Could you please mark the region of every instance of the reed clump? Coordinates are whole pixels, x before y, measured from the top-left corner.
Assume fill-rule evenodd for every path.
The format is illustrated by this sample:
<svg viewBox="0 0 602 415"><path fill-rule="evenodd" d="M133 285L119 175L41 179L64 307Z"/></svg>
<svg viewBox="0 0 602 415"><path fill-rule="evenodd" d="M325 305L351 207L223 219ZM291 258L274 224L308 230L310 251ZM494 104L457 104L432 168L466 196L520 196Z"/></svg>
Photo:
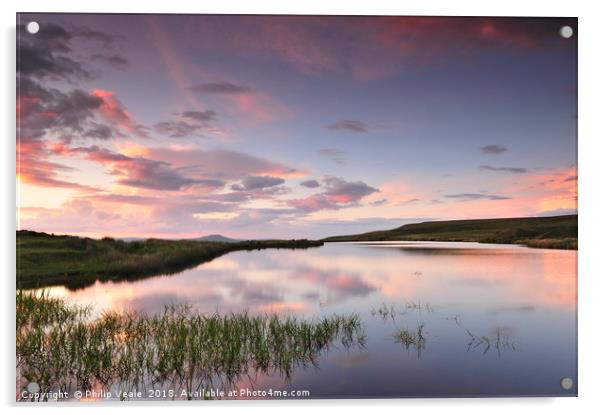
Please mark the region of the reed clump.
<svg viewBox="0 0 602 415"><path fill-rule="evenodd" d="M424 312L431 313L435 311L435 307L431 304L427 302L427 303L408 301L403 305L399 306L395 304L390 304L382 303L380 306L371 308L371 314L373 317L378 316L385 321L389 319L395 321L397 316L404 316L413 311L420 313Z"/></svg>
<svg viewBox="0 0 602 415"><path fill-rule="evenodd" d="M347 348L365 346L365 339L362 325L358 315L336 315L305 321L292 316L268 315L251 315L245 312L240 313L203 315L194 312L189 305L167 306L162 313L151 315L139 312L108 312L97 318L91 319L89 309L67 304L62 300L50 298L45 294L18 292L17 297L17 325L16 330L17 372L25 382L38 382L42 391L69 391L75 389L88 389L98 386L109 387L117 385L124 390L164 386L183 388L189 395L215 384L232 384L242 377L258 373L275 374L288 378L297 368L316 364L322 353L337 345Z"/></svg>
<svg viewBox="0 0 602 415"><path fill-rule="evenodd" d="M510 335L507 330L501 327L496 327L492 335L488 336L484 335L476 335L466 328L465 330L470 339L467 345L467 351L473 350L482 349L482 354L484 355L493 350L497 353L498 357L500 357L503 351L508 350L516 351L517 347L515 342Z"/></svg>
<svg viewBox="0 0 602 415"><path fill-rule="evenodd" d="M394 334L394 338L395 342L403 345L408 350L413 347L419 354L425 347L426 343L425 330L424 332L425 325L424 323L420 323L415 330L412 330L407 328L403 328L399 330Z"/></svg>

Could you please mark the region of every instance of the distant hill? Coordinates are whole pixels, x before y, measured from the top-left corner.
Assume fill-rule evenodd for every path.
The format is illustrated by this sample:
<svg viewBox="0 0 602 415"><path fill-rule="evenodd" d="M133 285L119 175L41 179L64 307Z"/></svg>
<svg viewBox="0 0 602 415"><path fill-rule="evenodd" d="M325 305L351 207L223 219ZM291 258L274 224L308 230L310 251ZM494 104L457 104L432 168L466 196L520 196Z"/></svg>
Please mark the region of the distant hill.
<svg viewBox="0 0 602 415"><path fill-rule="evenodd" d="M207 235L202 237L192 238L185 238L182 240L198 241L215 242L232 243L242 241L240 240L226 237L222 235L216 234ZM150 238L134 237L127 237L123 238L117 238L127 242L144 241ZM171 239L174 240L179 240L177 239Z"/></svg>
<svg viewBox="0 0 602 415"><path fill-rule="evenodd" d="M564 216L466 220L432 221L405 225L391 230L377 231L359 234L329 237L321 240L325 242L414 240L495 243L522 244L533 247L568 249L577 249L577 215L565 215Z"/></svg>
<svg viewBox="0 0 602 415"><path fill-rule="evenodd" d="M230 243L239 242L240 240L235 239L226 237L222 235L216 234L210 234L212 235L202 236L204 237L193 238L193 240L200 241L219 242Z"/></svg>

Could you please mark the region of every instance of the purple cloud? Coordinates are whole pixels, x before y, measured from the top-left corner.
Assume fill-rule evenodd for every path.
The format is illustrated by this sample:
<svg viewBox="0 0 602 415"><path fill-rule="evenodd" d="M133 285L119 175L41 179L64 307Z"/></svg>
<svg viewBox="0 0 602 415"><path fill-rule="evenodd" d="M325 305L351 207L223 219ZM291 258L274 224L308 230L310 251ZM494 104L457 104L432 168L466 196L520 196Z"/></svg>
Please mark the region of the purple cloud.
<svg viewBox="0 0 602 415"><path fill-rule="evenodd" d="M229 82L214 82L212 83L203 83L192 86L189 89L193 91L201 93L214 94L239 95L251 92L251 88L242 85L236 84Z"/></svg>
<svg viewBox="0 0 602 415"><path fill-rule="evenodd" d="M87 159L97 162L109 168L110 174L117 177L117 182L124 185L140 188L159 190L168 190L172 191L181 190L196 185L213 189L221 188L226 184L223 180L211 178L195 178L186 176L166 162L140 157L131 157L95 146L89 147L80 147L70 150L74 153L84 154Z"/></svg>
<svg viewBox="0 0 602 415"><path fill-rule="evenodd" d="M524 168L514 167L498 167L487 165L481 165L479 168L482 170L498 172L507 172L520 174L528 172L528 169Z"/></svg>
<svg viewBox="0 0 602 415"><path fill-rule="evenodd" d="M288 205L303 211L310 212L328 209L338 209L355 205L363 198L373 193L378 192L378 189L372 187L361 181L353 182L349 182L337 177L326 177L324 180L326 189L322 192L302 199L295 199L287 201Z"/></svg>
<svg viewBox="0 0 602 415"><path fill-rule="evenodd" d="M493 145L488 145L481 147L480 148L483 154L500 154L505 152L509 149L506 147L501 145L491 144Z"/></svg>
<svg viewBox="0 0 602 415"><path fill-rule="evenodd" d="M345 152L341 150L332 148L327 148L319 150L319 153L324 156L328 157L333 161L338 164L344 164L346 160L345 157Z"/></svg>
<svg viewBox="0 0 602 415"><path fill-rule="evenodd" d="M214 131L217 119L217 113L212 110L207 110L203 111L186 111L173 114L178 118L174 120L160 122L154 125L155 130L160 133L175 138L182 138L194 136L199 137L204 137L203 132Z"/></svg>
<svg viewBox="0 0 602 415"><path fill-rule="evenodd" d="M231 186L232 190L240 191L244 191L261 190L283 184L286 181L283 179L278 177L266 176L248 176L242 180L241 184L235 184Z"/></svg>
<svg viewBox="0 0 602 415"><path fill-rule="evenodd" d="M451 194L445 195L446 198L453 199L457 199L466 201L471 200L480 200L484 199L491 200L508 200L512 198L504 196L496 195L492 195L480 193L462 193L458 194Z"/></svg>
<svg viewBox="0 0 602 415"><path fill-rule="evenodd" d="M339 131L343 130L355 132L360 133L364 133L368 131L367 125L364 122L355 120L343 119L344 120L339 120L329 125L327 129L332 130Z"/></svg>
<svg viewBox="0 0 602 415"><path fill-rule="evenodd" d="M301 186L309 188L315 188L320 187L320 183L316 180L307 180L300 183Z"/></svg>

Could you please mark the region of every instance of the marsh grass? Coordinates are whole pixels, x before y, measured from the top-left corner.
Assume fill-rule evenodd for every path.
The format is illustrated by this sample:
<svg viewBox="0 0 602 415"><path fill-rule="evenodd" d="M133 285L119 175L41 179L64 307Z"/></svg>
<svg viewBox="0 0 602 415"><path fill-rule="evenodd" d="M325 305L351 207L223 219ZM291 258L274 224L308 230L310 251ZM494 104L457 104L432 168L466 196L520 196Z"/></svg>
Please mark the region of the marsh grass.
<svg viewBox="0 0 602 415"><path fill-rule="evenodd" d="M454 321L457 326L462 327L462 319L460 314L455 314L454 316L450 317L445 317L445 320L450 321Z"/></svg>
<svg viewBox="0 0 602 415"><path fill-rule="evenodd" d="M390 305L383 302L380 306L376 307L372 307L371 314L373 317L378 316L385 320L391 318L393 321L397 315L401 314L401 310L397 310L396 306L393 304Z"/></svg>
<svg viewBox="0 0 602 415"><path fill-rule="evenodd" d="M425 311L426 312L431 313L435 310L434 306L429 303L428 302L423 304L419 301L418 303L411 302L407 302L406 305L406 310L415 310L419 312Z"/></svg>
<svg viewBox="0 0 602 415"><path fill-rule="evenodd" d="M393 304L382 303L380 306L372 308L371 313L373 317L379 316L385 323L390 319L395 327L395 331L392 335L395 343L402 344L408 351L411 348L417 351L419 358L426 344L425 329L425 323L419 323L415 330L407 328L399 328L397 322L396 318L405 316L414 310L421 314L423 310L429 313L434 312L434 307L428 303L424 304L420 302L417 303L410 301L401 306Z"/></svg>
<svg viewBox="0 0 602 415"><path fill-rule="evenodd" d="M317 365L319 357L333 347L365 347L365 335L358 315L334 315L305 322L293 316L263 315L252 316L245 312L225 315L215 314L207 315L195 313L190 306L168 306L162 313L151 315L138 312L108 312L95 319L90 319L90 310L41 294L19 292L16 299L17 321L16 333L17 371L25 382L38 382L42 392L69 391L75 389L89 390L100 385L105 388L118 385L122 390L141 390L147 387L171 386L184 389L191 397L194 392L216 385L233 385L236 381L254 374L276 374L288 379L297 368Z"/></svg>
<svg viewBox="0 0 602 415"><path fill-rule="evenodd" d="M407 328L403 328L398 330L394 335L395 343L402 344L408 350L411 348L415 349L418 353L419 357L426 344L426 340L424 328L425 328L425 323L420 323L415 330L411 330Z"/></svg>
<svg viewBox="0 0 602 415"><path fill-rule="evenodd" d="M467 345L467 351L482 349L482 354L485 355L491 351L495 351L499 358L504 350L511 350L516 351L517 349L515 341L513 341L509 333L502 328L498 327L494 331L493 335L490 336L478 335L473 334L469 329L464 329L470 338L470 339Z"/></svg>
<svg viewBox="0 0 602 415"><path fill-rule="evenodd" d="M424 312L431 313L435 311L435 307L429 303L425 303L409 301L404 304L405 305L400 306L393 304L382 303L380 306L371 308L371 315L374 317L378 316L385 321L389 319L395 321L396 317L406 315L412 311L416 311L420 313Z"/></svg>
<svg viewBox="0 0 602 415"><path fill-rule="evenodd" d="M133 280L156 275L166 275L176 273L234 251L269 249L305 249L323 245L322 242L303 239L295 240L253 240L230 243L187 240L170 240L152 239L128 242L107 237L100 239L83 238L65 235L56 235L23 230L17 232L16 242L17 276L17 287L21 289L46 287L52 285L64 285L73 289L89 286L98 280Z"/></svg>

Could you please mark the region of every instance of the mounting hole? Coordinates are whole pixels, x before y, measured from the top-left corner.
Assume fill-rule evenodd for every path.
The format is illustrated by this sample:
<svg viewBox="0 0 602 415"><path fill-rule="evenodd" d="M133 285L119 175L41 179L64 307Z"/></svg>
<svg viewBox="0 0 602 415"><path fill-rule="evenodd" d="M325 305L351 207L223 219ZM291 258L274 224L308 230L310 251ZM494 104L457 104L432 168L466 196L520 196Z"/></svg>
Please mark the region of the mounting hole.
<svg viewBox="0 0 602 415"><path fill-rule="evenodd" d="M563 38L567 39L572 37L573 33L573 30L571 26L562 26L560 30L560 34Z"/></svg>
<svg viewBox="0 0 602 415"><path fill-rule="evenodd" d="M572 389L573 385L573 380L569 377L566 377L562 378L560 383L562 388L565 390L569 390Z"/></svg>
<svg viewBox="0 0 602 415"><path fill-rule="evenodd" d="M26 389L29 393L34 394L38 393L40 391L40 387L38 383L34 382L30 382L27 386Z"/></svg>
<svg viewBox="0 0 602 415"><path fill-rule="evenodd" d="M35 34L39 32L40 27L39 25L36 21L32 21L26 24L26 31L31 34Z"/></svg>

